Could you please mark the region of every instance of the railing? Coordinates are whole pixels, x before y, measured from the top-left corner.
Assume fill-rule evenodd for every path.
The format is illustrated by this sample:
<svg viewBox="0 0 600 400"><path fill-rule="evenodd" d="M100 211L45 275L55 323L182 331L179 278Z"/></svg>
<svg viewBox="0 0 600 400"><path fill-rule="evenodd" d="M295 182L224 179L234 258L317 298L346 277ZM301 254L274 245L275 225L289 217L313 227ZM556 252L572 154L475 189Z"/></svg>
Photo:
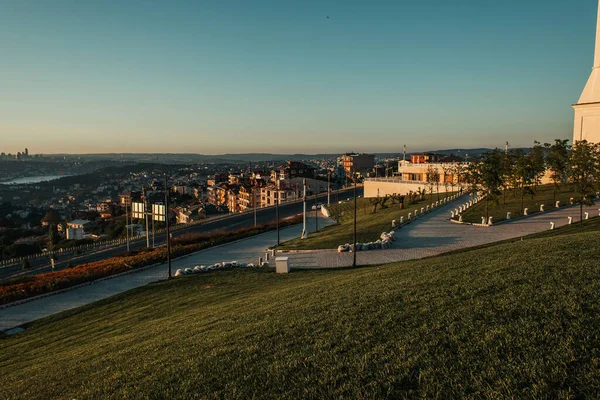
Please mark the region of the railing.
<svg viewBox="0 0 600 400"><path fill-rule="evenodd" d="M33 260L42 258L46 258L52 255L63 255L79 251L89 251L91 252L112 247L122 246L127 243L127 238L121 238L109 240L101 240L93 243L49 251L0 261L0 268L22 262L24 260ZM242 215L246 215L254 213L254 207L243 212L219 215L195 221L185 224L176 224L170 227L171 232L191 227L196 225L214 222L231 218ZM146 235L137 235L129 238L130 243L137 241L145 240ZM279 205L302 203L303 199L283 202ZM274 209L275 205L257 208L256 211ZM342 192L350 190L352 188L348 188L329 192L332 194L338 194ZM161 234L165 232L164 228L153 231L156 234ZM307 200L315 199L315 195L311 196L307 196ZM327 192L318 194L318 196L326 196Z"/></svg>
<svg viewBox="0 0 600 400"><path fill-rule="evenodd" d="M365 182L387 182L391 183L410 184L421 184L425 186L432 184L426 181L412 180L404 180L400 178L396 177L378 177L376 178L365 178ZM457 188L463 187L463 188L468 186L468 184L460 183L454 183L454 187L459 187ZM433 182L434 185L438 184L440 185L444 185L444 182ZM452 187L452 184L448 183L448 187Z"/></svg>

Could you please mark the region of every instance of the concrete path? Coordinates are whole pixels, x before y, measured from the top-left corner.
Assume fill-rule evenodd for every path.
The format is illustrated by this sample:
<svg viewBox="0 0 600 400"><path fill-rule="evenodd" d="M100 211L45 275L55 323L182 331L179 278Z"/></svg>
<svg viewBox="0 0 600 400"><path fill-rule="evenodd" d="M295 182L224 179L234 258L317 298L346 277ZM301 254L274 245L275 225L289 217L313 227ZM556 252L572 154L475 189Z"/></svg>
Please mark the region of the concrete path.
<svg viewBox="0 0 600 400"><path fill-rule="evenodd" d="M453 250L475 246L527 235L549 229L551 220L558 227L567 224L567 217L572 216L574 222L579 221L579 208L565 208L489 227L479 227L449 223L450 212L457 204L465 202L466 197L441 207L396 232L396 240L391 249L357 252L357 264L362 265L380 264L420 258L436 255ZM102 281L65 292L0 310L0 331L4 331L34 320L83 305L153 282L166 279L167 275L167 266L163 264L149 269ZM276 243L276 232L271 232L233 243L209 249L175 260L172 264L173 270L225 261L251 262L256 263L259 256L264 256L265 249ZM285 253L290 259L291 268L330 268L351 266L353 254L349 253L338 253L334 251L320 251L307 253ZM281 242L301 236L302 226L295 226L280 230ZM597 216L599 206L585 207L591 216ZM320 219L319 227L331 224L331 220ZM309 232L314 230L314 218L309 218Z"/></svg>
<svg viewBox="0 0 600 400"><path fill-rule="evenodd" d="M105 280L64 292L6 308L0 310L0 332L51 315L100 300L149 283L167 279L169 269L165 263L155 267ZM237 261L241 263L257 263L259 257L265 257L265 249L277 243L277 233L273 231L229 244L215 247L182 257L171 262L173 275L177 269L193 267L197 265L208 265L225 261ZM280 230L280 242L300 237L302 230L302 225L291 226ZM333 224L331 219L319 218L319 228ZM314 231L314 213L313 217L308 219L307 231Z"/></svg>
<svg viewBox="0 0 600 400"><path fill-rule="evenodd" d="M357 265L374 265L421 258L432 256L454 250L471 247L528 235L550 229L550 222L554 222L556 227L568 225L568 216L573 217L573 223L579 222L579 207L570 207L534 215L526 218L505 222L495 226L483 227L461 224L456 224L449 222L451 210L464 203L468 196L463 196L463 198L439 208L432 212L423 216L418 220L396 231L395 240L391 249L383 250L374 250L357 253ZM348 267L352 265L353 253L327 252L301 253L293 253L287 254L290 258L290 265L294 268L313 268L318 267L325 268ZM584 207L584 212L589 212L590 217L598 216L600 205Z"/></svg>

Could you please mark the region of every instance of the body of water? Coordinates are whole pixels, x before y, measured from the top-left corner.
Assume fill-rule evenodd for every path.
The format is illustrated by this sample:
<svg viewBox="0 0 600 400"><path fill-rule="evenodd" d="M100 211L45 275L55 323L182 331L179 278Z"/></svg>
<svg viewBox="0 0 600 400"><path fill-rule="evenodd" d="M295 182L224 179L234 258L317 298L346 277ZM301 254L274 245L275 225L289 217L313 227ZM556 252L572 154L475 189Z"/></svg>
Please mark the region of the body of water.
<svg viewBox="0 0 600 400"><path fill-rule="evenodd" d="M28 184L37 183L45 181L50 181L58 179L69 176L70 175L45 175L43 176L38 176L19 178L11 181L1 182L0 184Z"/></svg>

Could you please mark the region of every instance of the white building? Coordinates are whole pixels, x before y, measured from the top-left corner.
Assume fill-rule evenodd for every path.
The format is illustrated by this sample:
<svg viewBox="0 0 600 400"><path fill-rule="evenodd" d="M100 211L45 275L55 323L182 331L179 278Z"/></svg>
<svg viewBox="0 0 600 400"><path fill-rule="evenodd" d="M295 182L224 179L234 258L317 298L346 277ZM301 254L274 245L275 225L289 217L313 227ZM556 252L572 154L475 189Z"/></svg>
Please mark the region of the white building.
<svg viewBox="0 0 600 400"><path fill-rule="evenodd" d="M573 144L577 141L584 140L595 143L600 142L600 1L599 4L595 49L595 55L593 69L581 96L578 102L572 106L574 109L574 125Z"/></svg>
<svg viewBox="0 0 600 400"><path fill-rule="evenodd" d="M69 227L66 231L66 238L69 240L80 240L84 238L85 233L83 228L76 228Z"/></svg>
<svg viewBox="0 0 600 400"><path fill-rule="evenodd" d="M364 197L368 198L373 197L395 194L405 195L412 191L415 192L425 190L429 193L442 193L460 190L461 185L460 180L461 171L466 169L467 164L462 162L443 162L427 163L429 162L415 163L401 160L399 163L399 171L394 177L370 178L364 179ZM429 173L437 173L437 180L432 182L427 181Z"/></svg>

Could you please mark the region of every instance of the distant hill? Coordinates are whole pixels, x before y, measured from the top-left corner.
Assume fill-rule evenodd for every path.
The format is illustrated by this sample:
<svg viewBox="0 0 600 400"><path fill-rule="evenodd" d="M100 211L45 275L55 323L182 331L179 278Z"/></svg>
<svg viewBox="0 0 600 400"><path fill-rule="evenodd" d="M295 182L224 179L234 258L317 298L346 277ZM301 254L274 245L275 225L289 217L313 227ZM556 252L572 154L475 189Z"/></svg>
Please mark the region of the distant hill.
<svg viewBox="0 0 600 400"><path fill-rule="evenodd" d="M339 157L342 153L327 153L307 154L297 153L293 154L271 153L229 153L212 155L208 154L180 153L94 153L90 154L54 154L48 156L85 161L112 160L122 162L167 163L179 164L186 163L236 163L255 162L278 161L296 161ZM486 148L476 148L472 149L461 149L429 150L426 152L433 152L443 154L448 154L476 156L491 150ZM379 153L374 153L379 158L384 158L401 157L403 152L383 152ZM411 152L410 154L417 154L422 152Z"/></svg>

